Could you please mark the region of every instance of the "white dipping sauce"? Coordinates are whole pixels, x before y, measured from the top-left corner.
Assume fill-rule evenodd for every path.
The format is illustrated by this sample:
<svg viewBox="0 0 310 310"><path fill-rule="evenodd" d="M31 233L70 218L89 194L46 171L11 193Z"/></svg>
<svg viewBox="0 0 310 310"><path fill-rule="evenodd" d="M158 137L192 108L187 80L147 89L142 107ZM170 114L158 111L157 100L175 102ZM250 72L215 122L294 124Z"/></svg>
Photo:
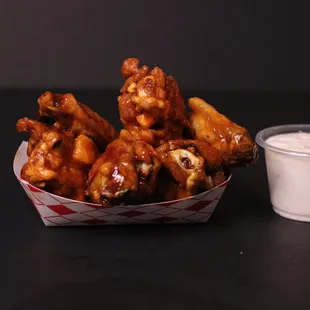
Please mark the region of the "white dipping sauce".
<svg viewBox="0 0 310 310"><path fill-rule="evenodd" d="M271 145L282 149L291 151L300 152L310 153L310 133L301 132L297 132L295 133L282 134L274 136L273 136L267 139L266 142Z"/></svg>
<svg viewBox="0 0 310 310"><path fill-rule="evenodd" d="M309 180L310 174L310 155L297 155L285 153L285 151L301 152L310 154L310 133L300 132L295 133L281 134L267 138L265 149L268 178L271 201L275 212L287 218L304 221L310 221L310 184ZM268 148L268 144L275 147L283 149L283 152L276 151Z"/></svg>

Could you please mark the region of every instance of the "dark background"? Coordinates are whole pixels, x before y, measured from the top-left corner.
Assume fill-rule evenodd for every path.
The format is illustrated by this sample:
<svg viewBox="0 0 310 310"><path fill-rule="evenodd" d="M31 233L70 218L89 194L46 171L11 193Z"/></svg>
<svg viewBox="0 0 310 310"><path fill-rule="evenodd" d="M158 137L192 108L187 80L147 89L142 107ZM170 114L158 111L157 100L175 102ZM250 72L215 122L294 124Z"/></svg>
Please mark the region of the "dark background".
<svg viewBox="0 0 310 310"><path fill-rule="evenodd" d="M309 78L310 52L308 36L310 21L306 19L308 11L304 1L243 1L237 0L197 1L102 1L0 0L0 90L1 115L0 232L0 310L151 309L202 309L239 310L310 309L310 264L310 224L283 219L273 212L270 202L263 150L257 164L247 169L237 169L224 195L207 225L178 226L68 227L51 229L44 226L13 174L12 165L14 155L20 143L28 135L15 132L15 123L20 116L34 117L37 110L36 98L46 89L72 91L79 100L99 112L117 128L121 128L116 101L122 79L118 71L124 57L135 56L150 64L155 61L179 80L185 98L196 95L206 99L219 110L236 122L248 128L253 136L262 128L278 124L309 122L310 108Z"/></svg>
<svg viewBox="0 0 310 310"><path fill-rule="evenodd" d="M110 1L78 0L57 1L53 0L2 0L0 7L0 88L25 88L52 89L56 87L67 89L119 89L122 80L119 73L120 64L125 57L134 56L149 64L156 62L178 79L183 89L224 90L308 90L310 62L309 57L310 51L308 35L310 24L307 14L306 1L244 0L210 0L173 1L117 0Z"/></svg>
<svg viewBox="0 0 310 310"><path fill-rule="evenodd" d="M35 100L39 90L28 91L0 91L0 102L5 104L1 121L2 131L0 206L0 310L86 310L90 309L179 310L310 310L310 304L310 224L288 220L275 214L270 203L264 156L261 148L258 163L246 169L235 169L230 183L209 222L205 224L188 225L146 226L67 227L49 228L45 227L13 174L12 165L14 155L19 145L28 136L16 132L14 127L17 116L34 115L37 108ZM254 136L260 129L276 124L295 123L307 123L310 115L310 94L302 93L220 92L195 92L185 92L186 98L195 94L207 99L235 121L247 127ZM79 91L75 94L84 102L90 102L96 111L103 111L105 116L111 123L120 128L117 105L112 105L107 109L102 108L102 102L112 102L115 98L115 91Z"/></svg>

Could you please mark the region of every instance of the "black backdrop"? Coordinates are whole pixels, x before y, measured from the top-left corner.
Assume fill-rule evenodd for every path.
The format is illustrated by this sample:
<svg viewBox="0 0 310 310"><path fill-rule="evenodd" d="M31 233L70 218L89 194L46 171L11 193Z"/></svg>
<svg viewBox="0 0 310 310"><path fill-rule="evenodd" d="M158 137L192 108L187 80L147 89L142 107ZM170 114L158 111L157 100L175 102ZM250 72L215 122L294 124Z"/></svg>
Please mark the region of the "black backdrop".
<svg viewBox="0 0 310 310"><path fill-rule="evenodd" d="M12 172L12 161L20 142L27 137L15 131L15 124L19 116L34 117L37 109L36 99L44 90L54 88L77 89L77 98L99 112L119 129L120 125L116 100L121 79L118 72L121 61L125 56L136 55L146 62L156 61L177 78L183 87L185 96L196 95L206 99L231 119L248 128L254 136L260 129L277 124L308 122L310 111L310 93L264 93L259 90L308 90L309 55L308 30L310 22L305 20L308 10L297 1L289 1L241 0L190 1L186 4L156 1L112 0L93 1L43 0L0 0L0 88L37 88L32 91L0 91L0 99L2 116L0 126L2 137L0 187L0 309L46 309L95 309L99 308L144 309L266 309L310 309L309 279L310 275L310 225L282 219L274 214L270 206L264 155L253 168L237 170L224 196L207 226L127 227L49 229L44 227ZM112 92L81 90L80 88L115 88ZM211 90L249 90L254 92L213 92ZM196 92L193 88L202 88L204 92Z"/></svg>
<svg viewBox="0 0 310 310"><path fill-rule="evenodd" d="M306 19L307 10L306 1L244 0L210 0L168 1L122 0L104 1L66 0L62 1L48 0L2 0L0 6L0 88L84 88L117 89L122 81L119 72L120 63L126 56L135 56L148 63L157 62L167 71L176 77L184 89L226 90L308 90L308 73L310 68L308 31L310 24Z"/></svg>

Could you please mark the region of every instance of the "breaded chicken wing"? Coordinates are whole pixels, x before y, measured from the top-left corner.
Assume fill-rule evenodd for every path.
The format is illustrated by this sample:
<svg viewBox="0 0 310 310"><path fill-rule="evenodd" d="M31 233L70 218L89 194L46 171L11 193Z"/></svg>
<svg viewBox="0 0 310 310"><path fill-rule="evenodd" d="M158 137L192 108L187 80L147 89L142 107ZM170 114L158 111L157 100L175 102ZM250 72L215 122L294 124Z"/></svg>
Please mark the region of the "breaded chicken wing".
<svg viewBox="0 0 310 310"><path fill-rule="evenodd" d="M185 128L189 128L189 124L185 114L185 105L176 81L172 76L167 76L157 65L151 70L146 66L139 68L139 60L135 58L128 58L123 63L121 70L122 75L126 80L124 85L121 90L121 94L118 99L121 120L124 126L135 139L144 141L154 146L158 146L168 140L181 138Z"/></svg>
<svg viewBox="0 0 310 310"><path fill-rule="evenodd" d="M258 148L256 144L252 139L246 129L236 124L220 113L213 107L201 99L196 97L188 99L189 105L191 110L189 119L192 130L193 130L194 138L203 141L210 143L215 148L221 151L226 159L226 164L231 165L237 164L240 165L245 165L253 163L257 160L258 154Z"/></svg>
<svg viewBox="0 0 310 310"><path fill-rule="evenodd" d="M61 129L72 131L76 136L83 134L93 139L100 151L103 151L107 145L118 137L118 134L111 124L110 124L98 114L85 105L78 102L71 93L65 94L54 94L48 91L41 95L38 100L39 107L39 116L47 116L55 120L55 126Z"/></svg>
<svg viewBox="0 0 310 310"><path fill-rule="evenodd" d="M157 177L161 164L153 147L142 141L136 141L126 130L122 130L118 139L109 144L105 151L95 162L89 174L88 183L88 188L89 194L92 200L105 206L115 202L120 198L124 201L128 201L145 202L149 201L152 197L156 187Z"/></svg>
<svg viewBox="0 0 310 310"><path fill-rule="evenodd" d="M54 126L46 125L37 121L23 118L17 121L17 131L23 131L30 132L31 136L29 140L28 149L28 161L23 167L21 173L21 177L33 185L58 195L69 198L83 201L85 197L87 174L91 166L99 154L95 143L88 137L82 134L75 138L73 133L59 129Z"/></svg>
<svg viewBox="0 0 310 310"><path fill-rule="evenodd" d="M185 198L196 194L201 191L207 190L213 188L215 185L214 180L218 186L219 177L218 170L220 170L224 162L224 158L220 152L208 144L209 143L193 140L171 140L156 149L163 165L172 177L174 181L170 182L171 185L165 189L169 188L170 193L165 194L165 198L167 198L167 194L175 199ZM218 175L217 179L212 177ZM179 184L179 186L173 184L174 183Z"/></svg>

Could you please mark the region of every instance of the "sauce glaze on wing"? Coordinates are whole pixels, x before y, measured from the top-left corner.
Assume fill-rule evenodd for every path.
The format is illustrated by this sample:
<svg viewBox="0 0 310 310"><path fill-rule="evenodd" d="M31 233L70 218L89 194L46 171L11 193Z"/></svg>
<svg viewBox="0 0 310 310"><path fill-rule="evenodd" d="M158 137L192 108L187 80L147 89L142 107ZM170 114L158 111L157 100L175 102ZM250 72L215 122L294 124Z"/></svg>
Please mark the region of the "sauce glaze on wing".
<svg viewBox="0 0 310 310"><path fill-rule="evenodd" d="M128 58L123 63L121 70L122 75L126 80L121 90L121 94L118 99L118 103L121 120L124 126L135 139L144 141L156 147L168 140L181 138L183 133L184 129L189 128L189 124L185 114L185 105L176 81L172 76L166 76L164 72L156 65L152 70L145 65L139 68L139 60L135 58Z"/></svg>
<svg viewBox="0 0 310 310"><path fill-rule="evenodd" d="M75 138L73 132L64 131L59 129L54 126L49 126L40 122L26 118L18 119L16 130L30 132L31 136L29 140L33 142L28 144L28 161L23 167L21 173L21 177L33 185L53 193L67 198L84 201L85 197L87 174L91 166L99 155L97 148L92 139L82 134Z"/></svg>
<svg viewBox="0 0 310 310"><path fill-rule="evenodd" d="M78 102L74 96L70 93L66 94L55 94L48 91L41 95L38 100L39 108L38 116L48 116L56 121L55 126L61 129L72 131L76 136L83 134L93 139L100 151L103 151L107 145L118 137L118 134L111 124L110 124L102 117L87 106Z"/></svg>
<svg viewBox="0 0 310 310"><path fill-rule="evenodd" d="M136 141L126 130L122 130L119 138L115 140L107 147L105 152L100 156L94 164L89 174L88 183L88 188L89 194L93 201L101 204L105 206L115 203L119 198L132 202L147 202L151 200L157 184L157 175L161 165L156 152L152 146L142 141Z"/></svg>
<svg viewBox="0 0 310 310"><path fill-rule="evenodd" d="M212 106L201 99L196 97L188 99L189 105L191 110L189 118L190 124L193 131L194 138L198 140L207 142L222 153L226 160L226 165L247 165L256 162L258 155L258 149L257 145L250 136L249 132L243 127L236 124L220 113Z"/></svg>
<svg viewBox="0 0 310 310"><path fill-rule="evenodd" d="M188 197L212 188L215 186L215 182L218 183L220 176L219 172L224 164L224 159L221 153L207 143L195 140L171 140L156 149L164 167L172 178L169 185L173 193L169 193L170 198L178 199ZM162 177L159 181L163 181ZM175 182L178 186L174 185ZM163 194L167 197L166 193Z"/></svg>

